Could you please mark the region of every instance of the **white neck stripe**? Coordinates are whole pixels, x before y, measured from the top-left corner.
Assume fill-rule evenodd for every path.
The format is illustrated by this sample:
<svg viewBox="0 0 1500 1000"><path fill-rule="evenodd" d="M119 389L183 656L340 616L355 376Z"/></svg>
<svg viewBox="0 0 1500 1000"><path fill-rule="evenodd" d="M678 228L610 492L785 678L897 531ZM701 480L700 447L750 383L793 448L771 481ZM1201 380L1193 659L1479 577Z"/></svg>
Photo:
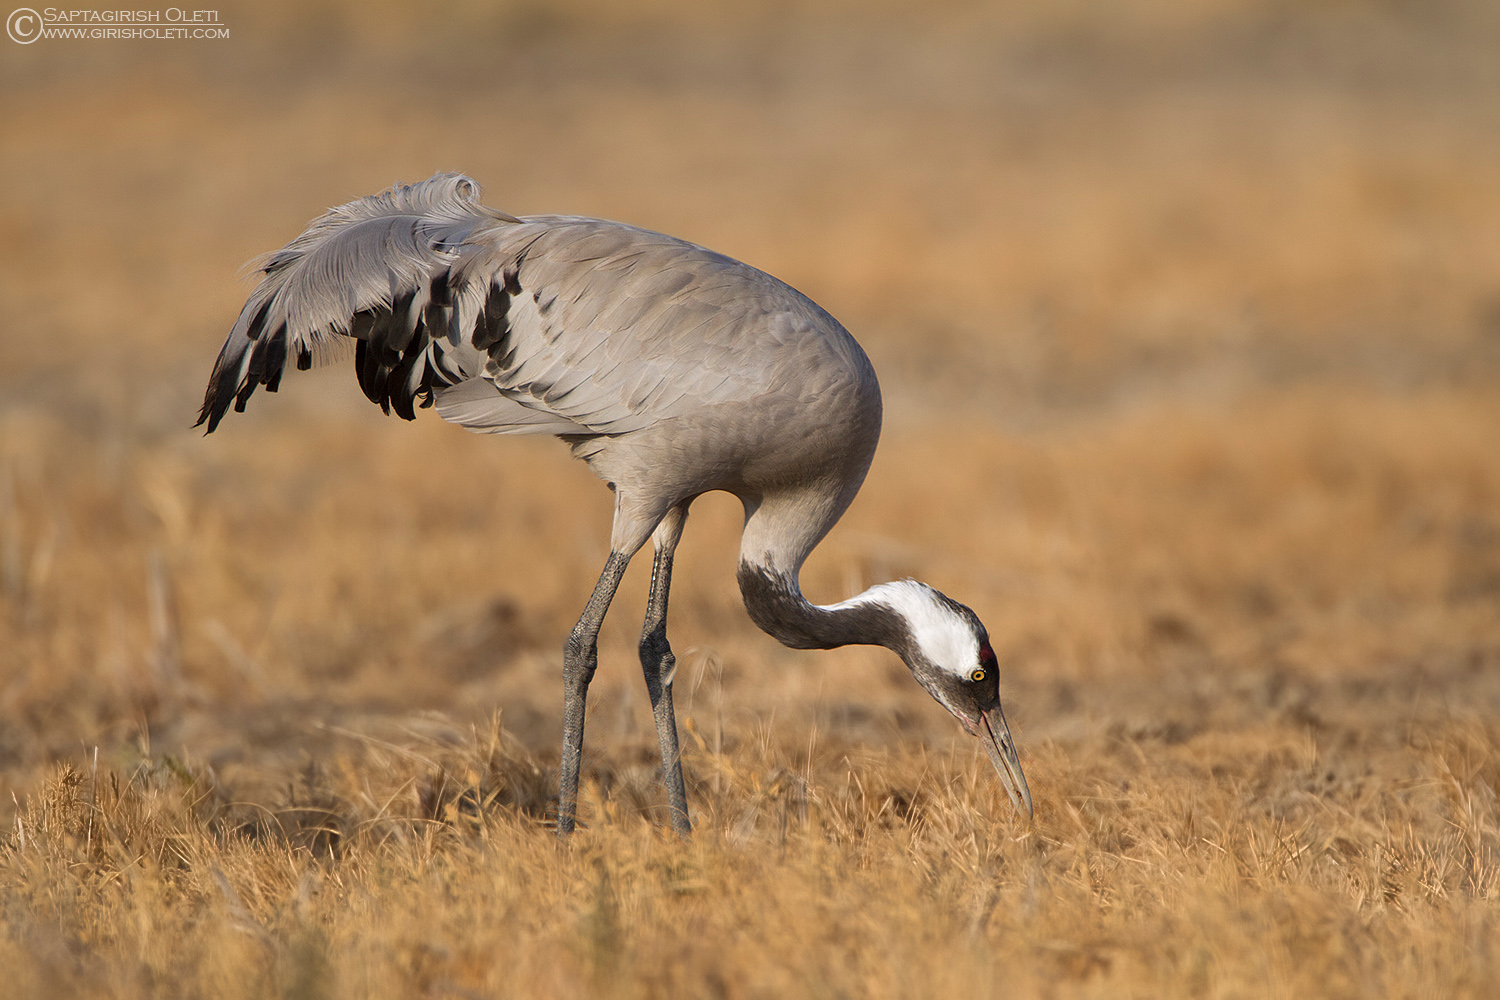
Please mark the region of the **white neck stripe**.
<svg viewBox="0 0 1500 1000"><path fill-rule="evenodd" d="M960 615L929 586L913 580L902 580L878 585L851 599L823 608L828 611L838 611L873 603L889 606L906 621L916 648L929 663L946 673L965 679L978 664L979 638L970 622Z"/></svg>

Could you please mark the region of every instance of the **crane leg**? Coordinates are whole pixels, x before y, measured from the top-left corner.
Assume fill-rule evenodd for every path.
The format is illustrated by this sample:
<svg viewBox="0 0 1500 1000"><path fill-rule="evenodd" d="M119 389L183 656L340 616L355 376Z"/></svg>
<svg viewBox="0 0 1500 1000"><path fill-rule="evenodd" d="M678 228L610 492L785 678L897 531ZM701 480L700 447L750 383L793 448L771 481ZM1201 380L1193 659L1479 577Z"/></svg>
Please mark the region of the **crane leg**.
<svg viewBox="0 0 1500 1000"><path fill-rule="evenodd" d="M673 556L684 525L687 507L683 505L671 509L654 533L655 549L651 582L639 652L652 707L662 761L661 777L667 793L673 830L683 838L691 834L691 825L687 805L673 701L672 686L676 662L666 635L666 623Z"/></svg>
<svg viewBox="0 0 1500 1000"><path fill-rule="evenodd" d="M613 549L588 603L565 645L563 674L564 678L563 741L561 759L557 834L565 840L575 827L587 689L597 667L597 637L604 618L629 562L630 555Z"/></svg>

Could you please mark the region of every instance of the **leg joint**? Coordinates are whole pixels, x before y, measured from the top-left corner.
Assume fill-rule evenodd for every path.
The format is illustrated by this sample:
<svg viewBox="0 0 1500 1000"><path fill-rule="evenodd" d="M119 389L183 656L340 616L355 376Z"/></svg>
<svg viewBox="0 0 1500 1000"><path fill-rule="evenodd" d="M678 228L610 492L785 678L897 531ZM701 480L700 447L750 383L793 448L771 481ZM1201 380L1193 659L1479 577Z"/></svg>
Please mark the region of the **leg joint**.
<svg viewBox="0 0 1500 1000"><path fill-rule="evenodd" d="M572 661L578 660L586 656L593 644L589 642L587 635L575 630L564 643L564 653L565 659Z"/></svg>
<svg viewBox="0 0 1500 1000"><path fill-rule="evenodd" d="M672 649L663 629L656 629L642 635L639 642L638 651L643 664L649 669L657 663L669 660L672 656Z"/></svg>
<svg viewBox="0 0 1500 1000"><path fill-rule="evenodd" d="M575 631L564 643L564 676L582 675L586 682L592 678L597 664L597 647L595 637Z"/></svg>

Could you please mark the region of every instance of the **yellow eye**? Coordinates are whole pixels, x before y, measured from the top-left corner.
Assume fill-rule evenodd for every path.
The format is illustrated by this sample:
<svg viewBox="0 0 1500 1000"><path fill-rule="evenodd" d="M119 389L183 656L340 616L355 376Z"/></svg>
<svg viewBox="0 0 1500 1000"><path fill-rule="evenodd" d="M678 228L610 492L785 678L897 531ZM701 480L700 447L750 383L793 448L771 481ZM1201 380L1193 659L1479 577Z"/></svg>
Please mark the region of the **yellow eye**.
<svg viewBox="0 0 1500 1000"><path fill-rule="evenodd" d="M971 681L976 682L983 681L987 674L983 668L976 668L970 673L969 678Z"/></svg>

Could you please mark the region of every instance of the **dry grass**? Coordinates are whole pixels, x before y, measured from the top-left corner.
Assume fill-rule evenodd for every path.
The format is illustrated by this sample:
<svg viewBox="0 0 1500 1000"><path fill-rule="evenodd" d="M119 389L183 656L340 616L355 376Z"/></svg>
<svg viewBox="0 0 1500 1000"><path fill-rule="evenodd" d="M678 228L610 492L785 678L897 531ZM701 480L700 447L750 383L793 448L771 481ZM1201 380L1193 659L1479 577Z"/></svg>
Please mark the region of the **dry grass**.
<svg viewBox="0 0 1500 1000"><path fill-rule="evenodd" d="M231 42L6 48L0 223L0 609L0 992L19 997L291 996L1489 996L1500 976L1500 142L1493 130L1499 25L1488 3L1282 5L1251 0L1083 5L691 5L670 0L618 9L577 1L486 10L267 4L223 11ZM206 440L185 428L240 291L229 276L326 205L438 168L465 168L510 212L564 210L627 218L722 248L794 281L845 320L872 352L888 394L887 434L864 493L806 570L808 592L826 601L899 574L919 576L975 606L991 629L1038 809L1034 828L1013 817L982 756L886 653L861 647L811 655L783 649L748 624L732 582L739 515L723 496L698 503L680 556L672 619L696 838L686 846L661 833L652 730L633 651L646 571L634 567L604 633L590 719L583 832L563 850L545 827L555 780L560 644L606 554L608 493L553 442L488 440L373 413L342 368L296 379Z"/></svg>

